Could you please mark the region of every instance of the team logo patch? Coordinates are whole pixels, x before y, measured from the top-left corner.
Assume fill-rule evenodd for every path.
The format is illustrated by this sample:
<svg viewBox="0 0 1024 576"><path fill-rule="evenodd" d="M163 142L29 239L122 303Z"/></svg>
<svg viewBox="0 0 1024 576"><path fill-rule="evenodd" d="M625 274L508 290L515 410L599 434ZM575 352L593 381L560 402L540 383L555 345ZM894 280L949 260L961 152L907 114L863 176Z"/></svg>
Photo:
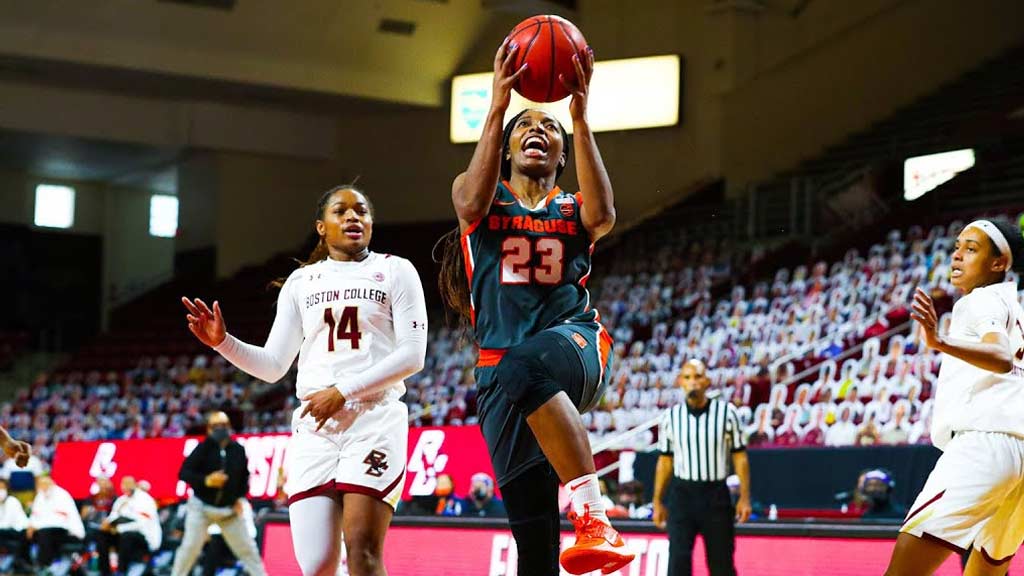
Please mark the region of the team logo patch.
<svg viewBox="0 0 1024 576"><path fill-rule="evenodd" d="M381 272L377 272L373 274L373 279L378 282L381 283L383 282L385 278L383 274Z"/></svg>
<svg viewBox="0 0 1024 576"><path fill-rule="evenodd" d="M388 467L386 454L376 450L372 450L366 457L363 462L369 466L365 473L368 475L375 477L381 477Z"/></svg>
<svg viewBox="0 0 1024 576"><path fill-rule="evenodd" d="M559 205L559 210L561 214L564 218L572 218L575 214L575 208L574 204L570 203L563 203Z"/></svg>
<svg viewBox="0 0 1024 576"><path fill-rule="evenodd" d="M578 333L572 333L572 338L581 349L585 349L588 345L587 341L583 336Z"/></svg>

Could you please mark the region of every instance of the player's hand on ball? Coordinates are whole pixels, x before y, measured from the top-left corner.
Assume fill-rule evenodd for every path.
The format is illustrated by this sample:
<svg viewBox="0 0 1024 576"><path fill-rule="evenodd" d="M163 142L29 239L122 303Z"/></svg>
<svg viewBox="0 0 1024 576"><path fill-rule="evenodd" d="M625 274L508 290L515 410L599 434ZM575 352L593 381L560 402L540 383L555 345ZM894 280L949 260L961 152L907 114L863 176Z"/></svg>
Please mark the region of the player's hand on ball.
<svg viewBox="0 0 1024 576"><path fill-rule="evenodd" d="M668 512L664 505L659 502L654 503L653 516L653 521L656 527L663 530L666 528L668 517Z"/></svg>
<svg viewBox="0 0 1024 576"><path fill-rule="evenodd" d="M24 468L28 463L31 453L31 446L25 442L10 439L4 444L3 449L6 456L15 460L16 465L20 468Z"/></svg>
<svg viewBox="0 0 1024 576"><path fill-rule="evenodd" d="M744 523L748 521L752 513L752 507L749 500L741 498L737 503L736 508L736 519L738 523Z"/></svg>
<svg viewBox="0 0 1024 576"><path fill-rule="evenodd" d="M499 48L495 56L491 108L504 112L510 104L512 90L522 73L527 69L528 65L525 63L517 69L515 69L516 52L521 48L512 41L511 36L506 38Z"/></svg>
<svg viewBox="0 0 1024 576"><path fill-rule="evenodd" d="M190 331L202 342L212 348L221 344L226 337L226 329L224 319L218 302L214 301L212 309L197 297L194 302L186 297L182 297L182 303L189 312L186 317Z"/></svg>
<svg viewBox="0 0 1024 576"><path fill-rule="evenodd" d="M336 387L333 386L306 396L302 400L307 404L300 417L304 417L308 414L313 416L316 420L318 424L317 428L318 432L333 415L340 411L345 405L346 399Z"/></svg>
<svg viewBox="0 0 1024 576"><path fill-rule="evenodd" d="M934 304L931 298L922 288L918 287L915 292L911 318L916 321L919 325L922 337L929 348L938 349L942 342L938 332L938 319Z"/></svg>
<svg viewBox="0 0 1024 576"><path fill-rule="evenodd" d="M589 46L585 53L573 55L573 61L575 72L574 77L570 78L563 74L559 76L559 79L572 96L570 103L570 114L573 120L580 120L585 118L590 82L593 74L594 64L594 52Z"/></svg>

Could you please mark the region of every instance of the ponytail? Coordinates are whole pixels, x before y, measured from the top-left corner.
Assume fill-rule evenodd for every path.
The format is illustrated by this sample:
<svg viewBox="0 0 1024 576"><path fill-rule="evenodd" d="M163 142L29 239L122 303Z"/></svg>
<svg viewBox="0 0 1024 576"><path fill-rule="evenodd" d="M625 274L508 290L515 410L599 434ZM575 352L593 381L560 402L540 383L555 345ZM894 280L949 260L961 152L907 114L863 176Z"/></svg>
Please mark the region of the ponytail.
<svg viewBox="0 0 1024 576"><path fill-rule="evenodd" d="M459 328L468 329L471 318L471 303L469 282L462 253L460 227L456 227L444 235L435 243L433 251L433 260L441 265L441 269L438 279L438 285L444 304L457 315Z"/></svg>
<svg viewBox="0 0 1024 576"><path fill-rule="evenodd" d="M300 268L319 262L325 259L329 256L329 251L323 238L321 237L306 260L293 259L298 263ZM281 289L288 277L280 277L273 280L268 284L268 288L274 288Z"/></svg>

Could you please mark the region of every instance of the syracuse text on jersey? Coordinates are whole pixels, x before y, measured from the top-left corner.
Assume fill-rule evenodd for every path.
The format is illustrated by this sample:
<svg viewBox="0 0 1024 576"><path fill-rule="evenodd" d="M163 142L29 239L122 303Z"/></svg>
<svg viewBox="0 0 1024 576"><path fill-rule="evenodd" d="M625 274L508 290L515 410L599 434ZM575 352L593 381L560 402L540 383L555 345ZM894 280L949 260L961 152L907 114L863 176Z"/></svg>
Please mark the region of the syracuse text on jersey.
<svg viewBox="0 0 1024 576"><path fill-rule="evenodd" d="M487 217L488 230L518 230L552 234L553 233L574 236L578 234L577 222L558 218L547 219L543 218L536 218L529 216L509 216L491 215Z"/></svg>

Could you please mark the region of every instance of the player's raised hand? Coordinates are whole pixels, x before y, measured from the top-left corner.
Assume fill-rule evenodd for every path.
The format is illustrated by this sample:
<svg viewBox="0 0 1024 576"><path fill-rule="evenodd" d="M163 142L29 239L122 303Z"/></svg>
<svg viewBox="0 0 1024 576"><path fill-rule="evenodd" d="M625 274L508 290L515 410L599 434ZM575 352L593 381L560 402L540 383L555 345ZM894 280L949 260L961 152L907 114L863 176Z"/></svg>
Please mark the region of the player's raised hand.
<svg viewBox="0 0 1024 576"><path fill-rule="evenodd" d="M3 449L6 456L14 459L16 464L20 468L24 468L28 463L32 450L30 445L25 442L11 439L4 443Z"/></svg>
<svg viewBox="0 0 1024 576"><path fill-rule="evenodd" d="M570 115L574 121L585 119L590 83L593 74L594 64L594 51L588 46L585 53L574 54L573 59L575 73L574 77L568 77L564 74L559 74L559 79L572 96L570 103Z"/></svg>
<svg viewBox="0 0 1024 576"><path fill-rule="evenodd" d="M931 298L920 286L915 291L912 309L911 318L916 321L919 325L922 337L925 343L929 348L936 349L941 345L941 338L938 333L938 316Z"/></svg>
<svg viewBox="0 0 1024 576"><path fill-rule="evenodd" d="M520 47L508 36L499 47L494 59L494 73L491 104L491 108L503 112L507 109L510 103L512 90L522 73L527 69L528 65L525 63L516 70L515 65L515 57Z"/></svg>
<svg viewBox="0 0 1024 576"><path fill-rule="evenodd" d="M318 424L317 428L318 432L325 425L327 421L344 407L346 399L340 391L336 387L332 386L327 388L305 396L302 401L307 403L300 417L304 417L308 414L313 416L316 420Z"/></svg>
<svg viewBox="0 0 1024 576"><path fill-rule="evenodd" d="M202 342L211 348L220 345L226 337L226 329L224 319L218 302L214 301L212 311L201 299L197 298L193 301L186 297L182 297L182 302L188 312L186 317L190 331Z"/></svg>

